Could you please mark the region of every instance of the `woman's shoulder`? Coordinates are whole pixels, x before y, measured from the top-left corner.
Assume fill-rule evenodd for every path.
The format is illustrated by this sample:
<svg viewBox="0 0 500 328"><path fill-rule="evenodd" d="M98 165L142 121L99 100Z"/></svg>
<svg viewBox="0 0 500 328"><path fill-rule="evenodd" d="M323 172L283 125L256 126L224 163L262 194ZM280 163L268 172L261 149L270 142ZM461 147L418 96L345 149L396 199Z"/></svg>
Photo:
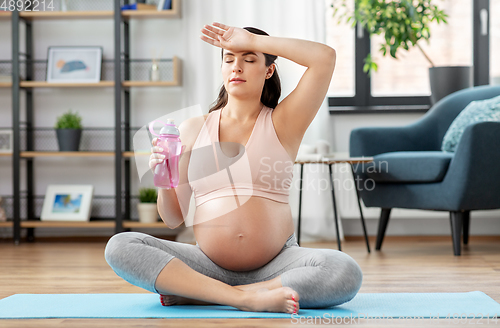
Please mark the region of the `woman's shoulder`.
<svg viewBox="0 0 500 328"><path fill-rule="evenodd" d="M199 134L209 115L208 113L204 115L197 116L187 119L180 124L178 128L180 133L180 137L183 144L189 149L185 149L187 150L191 149L195 142L197 137Z"/></svg>
<svg viewBox="0 0 500 328"><path fill-rule="evenodd" d="M198 130L197 133L198 132L206 121L209 115L210 114L204 114L206 115L202 115L189 118L183 121L179 126L179 130L185 131L187 135L192 134Z"/></svg>

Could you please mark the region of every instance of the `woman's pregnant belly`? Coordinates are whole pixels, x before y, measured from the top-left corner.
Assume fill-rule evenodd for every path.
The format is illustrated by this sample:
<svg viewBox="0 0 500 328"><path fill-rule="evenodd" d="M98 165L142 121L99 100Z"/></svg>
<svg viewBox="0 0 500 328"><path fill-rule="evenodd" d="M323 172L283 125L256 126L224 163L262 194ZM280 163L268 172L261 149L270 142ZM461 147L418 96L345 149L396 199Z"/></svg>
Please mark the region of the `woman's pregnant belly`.
<svg viewBox="0 0 500 328"><path fill-rule="evenodd" d="M266 198L252 196L245 202L239 206L235 206L235 197L224 197L211 200L197 207L195 212L193 229L200 249L216 264L226 269L234 271L249 271L265 265L279 253L287 239L295 231L289 204L277 202Z"/></svg>

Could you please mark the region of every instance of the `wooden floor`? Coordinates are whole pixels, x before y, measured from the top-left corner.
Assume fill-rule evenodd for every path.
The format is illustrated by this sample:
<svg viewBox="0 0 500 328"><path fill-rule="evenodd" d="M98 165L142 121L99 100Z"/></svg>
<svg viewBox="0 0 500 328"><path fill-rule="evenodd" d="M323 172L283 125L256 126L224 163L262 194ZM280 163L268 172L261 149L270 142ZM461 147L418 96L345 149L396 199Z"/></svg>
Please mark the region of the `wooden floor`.
<svg viewBox="0 0 500 328"><path fill-rule="evenodd" d="M353 257L360 265L364 273L364 278L360 293L393 292L453 292L482 291L500 303L500 236L488 237L472 236L468 245L462 251L462 256L458 257L453 256L450 236L442 237L386 237L382 251L374 251L368 254L363 240L353 236L343 243L343 251ZM15 247L11 241L0 240L0 299L18 293L140 293L145 291L129 284L116 276L106 263L103 256L105 240L85 241L38 240L33 243L24 242ZM116 319L112 320L84 319L54 319L32 320L0 320L0 327L202 327L293 327L298 325L290 319L200 319L196 320L176 319ZM454 322L442 320L438 322L422 320L411 323L400 320L389 322L363 320L350 323L368 327L403 326L422 327L450 325ZM303 243L303 247L330 248L336 249L336 243ZM487 320L472 323L487 325ZM306 326L315 327L314 323ZM375 240L371 240L372 248Z"/></svg>

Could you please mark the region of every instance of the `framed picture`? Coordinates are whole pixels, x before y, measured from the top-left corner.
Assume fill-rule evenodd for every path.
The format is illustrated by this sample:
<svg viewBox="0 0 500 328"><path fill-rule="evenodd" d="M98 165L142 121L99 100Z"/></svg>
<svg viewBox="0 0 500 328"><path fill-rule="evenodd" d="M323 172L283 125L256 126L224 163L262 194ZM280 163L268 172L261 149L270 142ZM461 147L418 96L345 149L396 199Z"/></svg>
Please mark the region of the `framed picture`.
<svg viewBox="0 0 500 328"><path fill-rule="evenodd" d="M0 130L0 153L12 153L13 151L13 134L12 130Z"/></svg>
<svg viewBox="0 0 500 328"><path fill-rule="evenodd" d="M66 83L76 83L80 82L87 83L96 83L101 80L102 46L52 46L48 48L47 78L47 82Z"/></svg>
<svg viewBox="0 0 500 328"><path fill-rule="evenodd" d="M91 204L93 196L93 185L48 185L42 209L41 218L42 221L89 221L90 217Z"/></svg>

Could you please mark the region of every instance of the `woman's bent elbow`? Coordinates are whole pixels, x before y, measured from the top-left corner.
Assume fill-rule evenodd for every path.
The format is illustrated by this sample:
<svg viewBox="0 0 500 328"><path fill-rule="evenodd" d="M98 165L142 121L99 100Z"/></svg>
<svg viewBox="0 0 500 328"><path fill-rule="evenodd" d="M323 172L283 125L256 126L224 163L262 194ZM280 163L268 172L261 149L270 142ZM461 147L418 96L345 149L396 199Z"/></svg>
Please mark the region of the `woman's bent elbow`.
<svg viewBox="0 0 500 328"><path fill-rule="evenodd" d="M177 218L169 217L165 215L160 215L160 216L162 220L169 229L175 229L181 225L184 221L184 219L182 218Z"/></svg>
<svg viewBox="0 0 500 328"><path fill-rule="evenodd" d="M329 70L333 73L334 67L335 69L336 59L336 50L331 47L327 45L323 45L325 46L325 50L323 54L321 62L322 70L325 72L326 68L330 68Z"/></svg>

